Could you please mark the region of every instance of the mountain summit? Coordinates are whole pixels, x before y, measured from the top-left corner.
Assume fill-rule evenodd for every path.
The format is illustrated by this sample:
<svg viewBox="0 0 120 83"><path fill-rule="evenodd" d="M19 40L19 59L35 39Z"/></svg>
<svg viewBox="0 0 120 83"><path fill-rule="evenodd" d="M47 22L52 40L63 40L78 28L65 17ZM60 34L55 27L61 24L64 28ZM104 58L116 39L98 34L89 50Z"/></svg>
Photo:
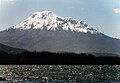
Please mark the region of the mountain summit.
<svg viewBox="0 0 120 83"><path fill-rule="evenodd" d="M70 17L63 17L65 18L58 16L52 12L50 11L43 11L41 12L36 12L34 13L28 18L19 24L14 27L16 29L24 29L22 30L29 29L42 29L46 28L47 30L51 30L55 31L61 28L62 29L67 31L69 30L77 32L82 32L86 33L89 32L93 34L97 34L99 33L98 31L94 29L89 27L84 21L78 21Z"/></svg>
<svg viewBox="0 0 120 83"><path fill-rule="evenodd" d="M66 52L83 53L109 53L120 54L120 40L107 36L100 32L92 28L87 24L83 21L79 21L70 17L62 17L58 16L52 12L50 11L43 11L41 12L36 12L32 14L32 15L22 22L6 30L0 32L0 42L6 45L11 46L17 48L26 49L29 51L41 51L60 52Z"/></svg>

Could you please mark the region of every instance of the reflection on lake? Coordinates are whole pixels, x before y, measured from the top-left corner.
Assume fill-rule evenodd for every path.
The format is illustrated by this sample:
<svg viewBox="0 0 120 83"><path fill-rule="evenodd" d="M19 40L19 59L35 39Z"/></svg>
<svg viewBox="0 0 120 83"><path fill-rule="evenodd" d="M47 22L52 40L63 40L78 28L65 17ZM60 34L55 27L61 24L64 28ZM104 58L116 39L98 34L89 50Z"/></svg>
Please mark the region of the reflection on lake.
<svg viewBox="0 0 120 83"><path fill-rule="evenodd" d="M97 83L105 82L112 83L117 82L119 83L120 81L120 66L118 65L0 65L0 77L4 78L8 81L0 81L0 83L32 83L65 83L63 82L71 83L75 83L75 82L79 83L83 82L84 83L90 83L88 82Z"/></svg>

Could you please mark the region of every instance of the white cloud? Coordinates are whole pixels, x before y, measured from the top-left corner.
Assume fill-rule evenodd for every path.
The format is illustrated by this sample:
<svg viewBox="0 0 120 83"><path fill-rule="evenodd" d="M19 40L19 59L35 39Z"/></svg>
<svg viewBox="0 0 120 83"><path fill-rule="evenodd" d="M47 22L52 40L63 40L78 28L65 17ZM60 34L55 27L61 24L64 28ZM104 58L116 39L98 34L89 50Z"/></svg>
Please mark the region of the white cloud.
<svg viewBox="0 0 120 83"><path fill-rule="evenodd" d="M120 15L120 8L116 8L112 10L116 13L119 13Z"/></svg>
<svg viewBox="0 0 120 83"><path fill-rule="evenodd" d="M13 2L18 0L0 0L2 2Z"/></svg>
<svg viewBox="0 0 120 83"><path fill-rule="evenodd" d="M17 1L19 0L0 0L0 2L9 3L9 4L13 4Z"/></svg>

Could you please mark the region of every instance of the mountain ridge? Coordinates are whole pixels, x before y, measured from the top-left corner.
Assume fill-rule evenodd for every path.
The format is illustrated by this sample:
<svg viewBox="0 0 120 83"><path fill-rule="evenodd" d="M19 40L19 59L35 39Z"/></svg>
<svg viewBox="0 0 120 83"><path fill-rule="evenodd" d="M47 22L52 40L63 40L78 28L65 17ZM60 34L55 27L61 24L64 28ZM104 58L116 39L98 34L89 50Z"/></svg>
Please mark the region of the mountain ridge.
<svg viewBox="0 0 120 83"><path fill-rule="evenodd" d="M0 52L4 52L10 54L17 54L27 52L26 50L21 49L8 46L0 43Z"/></svg>

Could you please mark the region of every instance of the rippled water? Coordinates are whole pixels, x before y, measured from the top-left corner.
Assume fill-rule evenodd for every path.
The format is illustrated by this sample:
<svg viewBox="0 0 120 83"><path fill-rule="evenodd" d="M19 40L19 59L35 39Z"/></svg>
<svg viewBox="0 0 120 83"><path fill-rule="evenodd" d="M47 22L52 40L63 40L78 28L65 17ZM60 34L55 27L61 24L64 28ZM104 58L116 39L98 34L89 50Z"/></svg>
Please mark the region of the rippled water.
<svg viewBox="0 0 120 83"><path fill-rule="evenodd" d="M105 81L97 82L91 81L93 82L89 81L84 81L78 82L72 81L74 82L68 81L70 82L66 81L68 82L64 81L49 81L45 82L39 81L29 81L17 82L10 82L4 81L0 81L0 83L120 83L120 81Z"/></svg>
<svg viewBox="0 0 120 83"><path fill-rule="evenodd" d="M120 66L118 65L0 65L0 77L6 78L8 80L6 81L0 81L0 83L14 83L12 82L21 83L65 83L63 82L70 83L76 83L74 82L81 83L90 83L88 82L97 83L120 83Z"/></svg>

